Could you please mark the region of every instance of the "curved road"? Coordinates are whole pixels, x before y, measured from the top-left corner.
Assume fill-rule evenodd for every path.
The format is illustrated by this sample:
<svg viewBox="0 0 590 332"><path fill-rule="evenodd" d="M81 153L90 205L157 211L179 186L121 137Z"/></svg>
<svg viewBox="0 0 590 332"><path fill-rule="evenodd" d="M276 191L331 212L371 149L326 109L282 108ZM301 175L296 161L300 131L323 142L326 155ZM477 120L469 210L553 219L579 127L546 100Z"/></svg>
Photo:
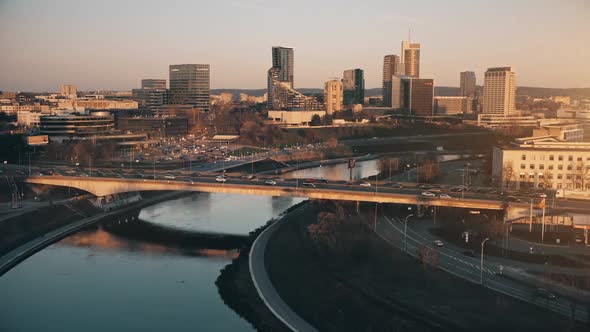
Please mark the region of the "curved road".
<svg viewBox="0 0 590 332"><path fill-rule="evenodd" d="M296 314L282 299L275 289L268 276L265 266L265 252L266 246L270 237L276 230L283 219L278 220L263 231L254 242L250 250L249 257L249 265L251 277L258 293L265 304L274 315L293 331L318 331L312 326ZM300 209L297 209L289 214L298 214Z"/></svg>

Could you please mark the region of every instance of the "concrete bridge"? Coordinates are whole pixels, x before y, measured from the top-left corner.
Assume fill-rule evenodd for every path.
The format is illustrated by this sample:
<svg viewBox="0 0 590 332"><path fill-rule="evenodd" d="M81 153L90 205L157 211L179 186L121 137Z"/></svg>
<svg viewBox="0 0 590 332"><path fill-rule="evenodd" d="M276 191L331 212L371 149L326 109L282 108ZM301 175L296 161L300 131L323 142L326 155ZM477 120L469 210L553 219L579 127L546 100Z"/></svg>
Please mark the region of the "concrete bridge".
<svg viewBox="0 0 590 332"><path fill-rule="evenodd" d="M229 177L225 183L216 182L214 176L180 180L120 178L64 176L32 176L25 181L34 184L61 186L75 188L88 192L97 196L103 196L125 192L146 191L186 191L256 195L304 197L314 199L321 199L386 203L411 204L452 207L473 209L504 210L507 206L506 202L498 199L498 197L481 195L477 198L475 195L467 196L463 199L453 198L427 197L421 194L423 190L412 188L372 187L363 187L356 184L351 186L341 182L316 184L316 187L301 187L301 181L291 180L279 181L274 185L267 185L262 181L253 181Z"/></svg>

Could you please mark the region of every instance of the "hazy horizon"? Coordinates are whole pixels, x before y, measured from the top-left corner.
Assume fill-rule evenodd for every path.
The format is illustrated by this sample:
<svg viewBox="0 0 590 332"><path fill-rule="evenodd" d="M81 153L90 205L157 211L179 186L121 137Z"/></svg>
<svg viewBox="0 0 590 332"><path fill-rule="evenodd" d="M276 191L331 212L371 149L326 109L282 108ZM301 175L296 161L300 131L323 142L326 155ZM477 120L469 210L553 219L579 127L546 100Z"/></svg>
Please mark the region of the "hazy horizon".
<svg viewBox="0 0 590 332"><path fill-rule="evenodd" d="M428 0L400 3L383 0L366 1L360 9L351 0L314 2L309 0L293 2L258 0L247 1L229 0L213 2L203 1L125 1L79 2L71 0L43 1L26 0L10 2L0 0L0 41L4 47L0 65L0 91L57 91L60 84L76 84L80 90L127 90L140 87L141 78L168 78L168 65L180 63L211 63L211 88L216 89L265 89L266 74L271 62L271 47L277 45L293 47L295 51L295 88L322 88L325 81L335 77L341 78L345 69L364 68L367 88L380 88L383 55L399 54L401 41L408 38L408 29L412 28L412 41L421 43L421 77L434 79L437 86L458 87L460 71L475 70L479 86L486 67L514 66L517 86L559 88L590 88L590 46L588 42L590 2L583 0L524 0L513 3L507 0L474 2L466 0L440 1Z"/></svg>

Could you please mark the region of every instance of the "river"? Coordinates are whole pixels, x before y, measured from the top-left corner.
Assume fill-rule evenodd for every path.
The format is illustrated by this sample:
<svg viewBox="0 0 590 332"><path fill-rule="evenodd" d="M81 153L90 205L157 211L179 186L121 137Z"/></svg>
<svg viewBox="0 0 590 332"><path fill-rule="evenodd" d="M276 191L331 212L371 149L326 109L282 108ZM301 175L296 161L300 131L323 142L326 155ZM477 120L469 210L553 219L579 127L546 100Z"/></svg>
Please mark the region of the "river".
<svg viewBox="0 0 590 332"><path fill-rule="evenodd" d="M97 227L74 234L44 249L26 260L0 278L0 331L93 331L141 329L145 331L187 330L196 331L254 331L253 327L225 305L219 295L215 282L221 269L237 255L236 250L214 250L206 248L180 248L174 243L155 243L135 238L131 239L117 234L117 221L106 221ZM142 222L189 233L215 233L245 235L301 200L300 198L198 193L189 196L160 203L143 209L138 216ZM321 177L333 180L346 180L348 176L347 164L338 164L297 171L294 176ZM354 177L365 177L376 174L376 160L358 162Z"/></svg>

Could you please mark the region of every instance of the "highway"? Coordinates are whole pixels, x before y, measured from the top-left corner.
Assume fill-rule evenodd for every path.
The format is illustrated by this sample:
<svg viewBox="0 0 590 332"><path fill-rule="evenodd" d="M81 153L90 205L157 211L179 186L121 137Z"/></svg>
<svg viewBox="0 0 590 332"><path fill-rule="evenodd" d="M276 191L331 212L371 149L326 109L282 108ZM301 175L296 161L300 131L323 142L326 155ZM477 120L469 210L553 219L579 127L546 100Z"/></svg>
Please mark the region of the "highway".
<svg viewBox="0 0 590 332"><path fill-rule="evenodd" d="M407 228L406 236L404 236L404 222L397 218L382 217L378 219L375 229L376 234L389 243L414 257L428 261L432 265L456 276L480 285L480 277L483 276L483 286L561 314L568 317L572 317L572 308L576 307L575 314L576 321L588 322L588 308L579 304L575 305L572 301L558 296L555 300L550 300L538 294L535 287L527 286L500 276L500 266L487 257L484 259L483 275L480 268L480 257L466 257L461 249L446 243L441 247L432 244L436 237L413 231L411 227ZM503 265L504 271L511 269L515 274L523 270L509 265ZM407 240L404 247L404 238Z"/></svg>

